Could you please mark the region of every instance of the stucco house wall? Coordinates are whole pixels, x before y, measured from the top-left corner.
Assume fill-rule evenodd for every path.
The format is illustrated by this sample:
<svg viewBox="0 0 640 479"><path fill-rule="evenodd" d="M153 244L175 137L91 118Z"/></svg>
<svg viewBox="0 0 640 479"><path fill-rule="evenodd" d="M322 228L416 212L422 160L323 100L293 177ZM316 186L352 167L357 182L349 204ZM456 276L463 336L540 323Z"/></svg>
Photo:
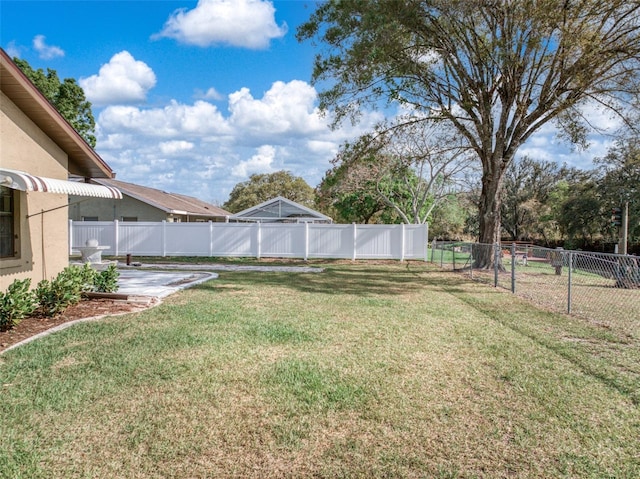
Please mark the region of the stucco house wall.
<svg viewBox="0 0 640 479"><path fill-rule="evenodd" d="M107 198L122 197L117 189L87 184L89 178L111 178L115 175L110 168L84 140L21 71L4 50L0 48L0 265L0 290L5 291L14 280L31 279L32 288L41 280L55 278L68 264L68 193ZM86 181L68 181L70 175Z"/></svg>
<svg viewBox="0 0 640 479"><path fill-rule="evenodd" d="M0 264L0 290L4 290L16 279L32 278L32 284L55 275L68 264L68 258L64 255L42 254L46 250L66 251L68 242L68 229L55 227L61 224L66 224L67 213L65 208L49 211L57 207L63 207L67 202L67 195L35 192L25 192L15 190L14 196L19 222L16 241L17 255L12 258L3 258ZM67 180L68 156L15 105L3 92L0 101L0 115L1 161L4 168L23 170L28 163L31 174ZM48 211L43 214L35 214L42 211ZM28 219L26 212L30 212Z"/></svg>
<svg viewBox="0 0 640 479"><path fill-rule="evenodd" d="M82 221L86 218L97 218L97 221L111 221L116 220L123 221L123 218L137 218L137 221L147 221L154 222L168 220L168 215L161 210L129 196L123 195L122 200L104 200L84 199L77 197L71 197L72 204L69 209L69 219L76 221Z"/></svg>

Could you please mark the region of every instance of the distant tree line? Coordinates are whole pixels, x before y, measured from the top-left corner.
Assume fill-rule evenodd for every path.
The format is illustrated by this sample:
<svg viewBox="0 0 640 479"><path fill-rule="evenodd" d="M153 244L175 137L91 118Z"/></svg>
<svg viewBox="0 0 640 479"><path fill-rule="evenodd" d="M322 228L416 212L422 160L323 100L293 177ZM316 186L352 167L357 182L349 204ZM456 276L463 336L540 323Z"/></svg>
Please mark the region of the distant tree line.
<svg viewBox="0 0 640 479"><path fill-rule="evenodd" d="M302 178L285 171L255 175L235 186L223 207L233 214L279 195L316 209L342 223L429 223L431 238L477 240L482 238L481 203L487 199L482 181L486 174L471 154L475 153L455 128L445 128L442 121L432 120L413 112L393 121L382 123L355 141L343 144L320 184L314 189ZM631 127L622 133L604 157L595 160L593 169L585 170L527 157L511 161L501 174L500 199L500 237L506 240L527 241L546 246L610 251L618 241L619 227L611 222L612 209L629 204L629 252L640 252L640 132ZM60 81L55 70L35 70L24 60L14 58L14 62L91 146L95 147L95 121L83 90L73 78Z"/></svg>
<svg viewBox="0 0 640 479"><path fill-rule="evenodd" d="M460 171L459 164L469 168L465 156L457 156L455 161L430 159L433 167L425 168L425 161L400 161L379 144L367 137L367 148L360 143L345 144L318 186L314 189L302 178L285 171L251 176L250 180L237 184L224 208L236 212L276 196L281 196L314 208L341 223L429 223L430 238L477 241L479 230L478 207L480 187L477 177L464 177L464 181L450 179L449 188L439 188L448 182L433 171ZM503 184L502 221L501 239L528 242L544 246L612 252L619 237L619 226L612 223L612 209L629 203L629 252L640 253L640 136L631 131L617 140L604 157L595 159L592 169L585 170L526 157L514 161L506 171ZM412 211L410 205L420 205L418 216L401 214L401 210Z"/></svg>

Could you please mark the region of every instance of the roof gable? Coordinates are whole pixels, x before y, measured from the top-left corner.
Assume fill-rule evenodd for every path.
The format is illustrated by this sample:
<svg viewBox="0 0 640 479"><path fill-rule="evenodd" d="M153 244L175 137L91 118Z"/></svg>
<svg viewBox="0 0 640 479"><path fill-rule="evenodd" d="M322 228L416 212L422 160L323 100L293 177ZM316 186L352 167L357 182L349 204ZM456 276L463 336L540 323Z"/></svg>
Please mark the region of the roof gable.
<svg viewBox="0 0 640 479"><path fill-rule="evenodd" d="M231 216L232 219L251 221L284 221L289 220L294 221L313 221L332 222L331 218L325 215L286 198L279 196L244 210Z"/></svg>

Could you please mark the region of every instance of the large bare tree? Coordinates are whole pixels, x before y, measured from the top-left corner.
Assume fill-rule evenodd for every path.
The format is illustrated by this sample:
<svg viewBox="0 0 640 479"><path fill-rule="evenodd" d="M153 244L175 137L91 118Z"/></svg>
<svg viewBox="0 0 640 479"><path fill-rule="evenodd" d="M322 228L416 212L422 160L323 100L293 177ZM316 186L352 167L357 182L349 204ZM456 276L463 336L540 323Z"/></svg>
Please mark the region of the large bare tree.
<svg viewBox="0 0 640 479"><path fill-rule="evenodd" d="M395 212L404 224L425 224L434 208L454 194L463 190L469 178L474 172L474 164L465 145L452 129L443 129L440 124L413 116L405 116L377 125L374 131L361 137L353 144L344 145L334 161L341 170L341 181L343 189L354 192L374 186L376 197Z"/></svg>
<svg viewBox="0 0 640 479"><path fill-rule="evenodd" d="M322 3L298 32L298 40L318 40L320 51L315 60L313 80L326 88L320 95L321 108L334 111L336 123L357 114L363 106L379 106L385 101L406 104L430 117L448 121L464 137L482 165L482 189L479 203L480 243L493 243L500 240L501 222L501 192L504 173L521 145L545 124L554 120L571 142L584 143L589 124L580 114L582 105L590 101L624 115L627 107L637 101L640 63L640 2L634 0L336 0ZM491 258L479 258L479 266L490 265Z"/></svg>

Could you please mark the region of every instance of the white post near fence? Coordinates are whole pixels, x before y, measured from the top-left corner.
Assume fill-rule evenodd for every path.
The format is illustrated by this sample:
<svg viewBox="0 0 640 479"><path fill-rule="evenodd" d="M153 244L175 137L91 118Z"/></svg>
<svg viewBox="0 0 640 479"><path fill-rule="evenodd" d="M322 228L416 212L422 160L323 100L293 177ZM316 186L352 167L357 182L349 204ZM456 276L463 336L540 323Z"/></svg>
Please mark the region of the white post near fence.
<svg viewBox="0 0 640 479"><path fill-rule="evenodd" d="M356 222L352 223L353 229L353 240L352 261L356 261L357 251L357 227Z"/></svg>
<svg viewBox="0 0 640 479"><path fill-rule="evenodd" d="M166 257L166 220L162 220L161 240L162 244L161 245L161 255L162 257Z"/></svg>
<svg viewBox="0 0 640 479"><path fill-rule="evenodd" d="M428 263L429 257L428 259L429 245L429 230L428 223L425 223L425 231L424 252L424 261ZM432 259L433 257L433 251L432 253Z"/></svg>
<svg viewBox="0 0 640 479"><path fill-rule="evenodd" d="M308 261L309 251L309 223L305 221L304 225L305 229L304 234L304 261Z"/></svg>
<svg viewBox="0 0 640 479"><path fill-rule="evenodd" d="M213 223L210 219L209 224L209 257L213 257L213 243L214 239L213 236L214 234ZM227 221L228 223L228 219L227 217Z"/></svg>
<svg viewBox="0 0 640 479"><path fill-rule="evenodd" d="M114 254L116 257L119 256L119 239L120 235L119 228L119 223L118 219L113 221L114 225L114 244L115 242L114 250Z"/></svg>
<svg viewBox="0 0 640 479"><path fill-rule="evenodd" d="M70 219L68 222L68 241L69 250L68 252L70 257L72 254L73 232L73 220Z"/></svg>
<svg viewBox="0 0 640 479"><path fill-rule="evenodd" d="M261 239L262 233L261 228L261 224L259 221L255 224L257 225L256 238L256 258L259 259L261 258Z"/></svg>
<svg viewBox="0 0 640 479"><path fill-rule="evenodd" d="M405 229L405 225L403 222L401 225L401 248L400 261L403 262L405 258L405 240L406 234Z"/></svg>

